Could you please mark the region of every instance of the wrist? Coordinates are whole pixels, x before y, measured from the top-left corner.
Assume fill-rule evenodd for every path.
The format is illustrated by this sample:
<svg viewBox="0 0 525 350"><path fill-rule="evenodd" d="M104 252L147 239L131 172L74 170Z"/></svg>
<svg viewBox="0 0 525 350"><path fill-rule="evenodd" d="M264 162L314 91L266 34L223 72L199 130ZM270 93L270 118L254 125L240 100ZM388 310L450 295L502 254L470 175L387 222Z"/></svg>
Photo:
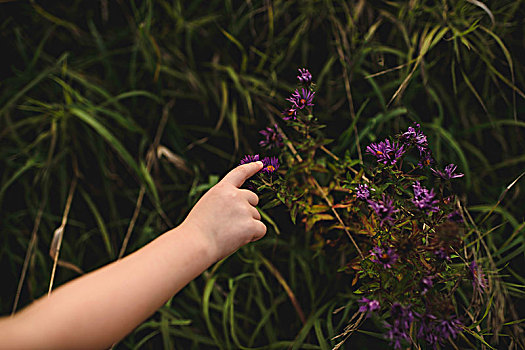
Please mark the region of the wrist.
<svg viewBox="0 0 525 350"><path fill-rule="evenodd" d="M209 262L209 266L219 260L219 255L217 252L217 248L216 242L212 239L212 235L199 225L189 222L185 221L177 227L177 230L188 239L190 239L195 246L201 256L205 258Z"/></svg>

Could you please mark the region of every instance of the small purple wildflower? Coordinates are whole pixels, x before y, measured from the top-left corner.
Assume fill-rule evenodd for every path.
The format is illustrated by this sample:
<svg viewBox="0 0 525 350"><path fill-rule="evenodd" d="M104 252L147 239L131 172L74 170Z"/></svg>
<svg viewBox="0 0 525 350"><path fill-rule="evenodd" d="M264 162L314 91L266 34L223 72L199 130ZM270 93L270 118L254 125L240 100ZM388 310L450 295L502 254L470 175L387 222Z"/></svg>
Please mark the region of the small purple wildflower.
<svg viewBox="0 0 525 350"><path fill-rule="evenodd" d="M295 120L297 116L297 108L291 107L282 112L283 116L283 120L288 120L292 119Z"/></svg>
<svg viewBox="0 0 525 350"><path fill-rule="evenodd" d="M308 106L313 106L313 103L312 103L315 92L312 92L307 89L303 88L302 87L301 92L300 94L298 90L296 90L287 100L293 103L293 104L292 108L301 109L302 109Z"/></svg>
<svg viewBox="0 0 525 350"><path fill-rule="evenodd" d="M420 315L420 320L419 329L417 335L418 339L424 339L428 344L433 345L437 344L438 338L435 332L435 322L437 319L437 317L429 313L424 313L426 314Z"/></svg>
<svg viewBox="0 0 525 350"><path fill-rule="evenodd" d="M393 204L393 200L389 198L383 193L382 196L382 200L374 201L368 198L367 202L381 220L381 226L386 222L390 222L394 221L392 215L400 210L394 208Z"/></svg>
<svg viewBox="0 0 525 350"><path fill-rule="evenodd" d="M370 252L373 257L371 260L372 262L381 264L383 268L391 268L399 258L398 254L392 248L384 249L380 247L376 246Z"/></svg>
<svg viewBox="0 0 525 350"><path fill-rule="evenodd" d="M422 279L420 283L421 291L421 295L425 295L433 286L433 281L431 276L427 276Z"/></svg>
<svg viewBox="0 0 525 350"><path fill-rule="evenodd" d="M414 320L414 314L411 310L409 306L405 307L396 302L392 306L391 311L391 315L393 319L392 324L386 323L385 325L389 330L386 335L387 338L390 339L395 349L400 349L403 341L410 341L410 331L411 325Z"/></svg>
<svg viewBox="0 0 525 350"><path fill-rule="evenodd" d="M415 127L409 127L407 132L403 133L401 137L403 141L409 144L413 144L417 147L420 152L425 152L428 146L427 138L420 129L420 124L415 123Z"/></svg>
<svg viewBox="0 0 525 350"><path fill-rule="evenodd" d="M450 164L444 168L444 171L436 170L432 168L431 169L435 176L440 177L446 180L456 178L462 177L465 175L461 173L454 174L455 171L458 165Z"/></svg>
<svg viewBox="0 0 525 350"><path fill-rule="evenodd" d="M264 167L260 170L265 173L270 174L274 173L279 167L279 162L277 158L275 157L266 157L262 160Z"/></svg>
<svg viewBox="0 0 525 350"><path fill-rule="evenodd" d="M474 290L478 290L482 292L487 288L487 281L483 272L482 268L478 265L477 265L476 261L472 261L472 262L469 266L470 277L472 278L472 282Z"/></svg>
<svg viewBox="0 0 525 350"><path fill-rule="evenodd" d="M312 80L312 76L310 72L305 68L303 69L298 69L300 75L298 76L297 77L300 83L305 85L309 85L310 84Z"/></svg>
<svg viewBox="0 0 525 350"><path fill-rule="evenodd" d="M462 322L454 315L448 319L444 319L436 320L435 323L436 324L434 328L438 343L443 343L450 338L455 339L462 329Z"/></svg>
<svg viewBox="0 0 525 350"><path fill-rule="evenodd" d="M433 162L434 164L434 159L433 159L431 151L427 149L428 150L420 151L420 159L418 165L418 167L423 168L427 166L430 166Z"/></svg>
<svg viewBox="0 0 525 350"><path fill-rule="evenodd" d="M361 304L358 311L361 312L366 312L367 314L367 318L370 314L370 313L380 309L380 304L378 300L371 300L365 297L364 297L357 301Z"/></svg>
<svg viewBox="0 0 525 350"><path fill-rule="evenodd" d="M418 209L425 211L427 210L431 212L435 212L439 211L439 206L436 205L440 202L434 199L435 194L433 189L429 190L422 186L418 180L412 185L414 192L414 197L412 201Z"/></svg>
<svg viewBox="0 0 525 350"><path fill-rule="evenodd" d="M378 162L391 165L395 164L400 157L406 152L403 145L400 146L399 143L390 141L391 140L387 139L378 143L371 143L366 149L368 152L376 157Z"/></svg>
<svg viewBox="0 0 525 350"><path fill-rule="evenodd" d="M284 145L282 136L279 132L277 127L277 123L272 127L274 128L268 127L265 129L259 131L259 133L263 135L265 139L260 141L259 145L263 147L267 147L270 149L274 147L279 148L280 148Z"/></svg>
<svg viewBox="0 0 525 350"><path fill-rule="evenodd" d="M241 165L253 162L259 161L259 154L255 154L257 155L246 155L242 160L241 158L240 165Z"/></svg>
<svg viewBox="0 0 525 350"><path fill-rule="evenodd" d="M355 186L356 194L356 198L361 200L365 200L369 198L370 197L370 193L371 189L373 191L375 189L372 189L366 184L359 184L356 188Z"/></svg>

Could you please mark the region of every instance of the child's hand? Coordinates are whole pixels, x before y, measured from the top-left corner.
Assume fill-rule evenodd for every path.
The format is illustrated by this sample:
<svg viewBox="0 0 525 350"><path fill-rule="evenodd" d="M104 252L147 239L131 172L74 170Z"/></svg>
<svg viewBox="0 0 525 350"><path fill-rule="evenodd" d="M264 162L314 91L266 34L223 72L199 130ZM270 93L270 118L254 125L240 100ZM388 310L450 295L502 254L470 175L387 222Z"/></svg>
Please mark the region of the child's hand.
<svg viewBox="0 0 525 350"><path fill-rule="evenodd" d="M236 251L240 247L252 241L256 241L264 236L266 232L266 226L260 221L261 216L255 207L258 203L258 196L251 191L240 188L245 181L263 168L262 162L254 162L241 165L232 170L217 184L210 189L195 205L181 226L187 227L203 240L213 257L217 260L221 259Z"/></svg>

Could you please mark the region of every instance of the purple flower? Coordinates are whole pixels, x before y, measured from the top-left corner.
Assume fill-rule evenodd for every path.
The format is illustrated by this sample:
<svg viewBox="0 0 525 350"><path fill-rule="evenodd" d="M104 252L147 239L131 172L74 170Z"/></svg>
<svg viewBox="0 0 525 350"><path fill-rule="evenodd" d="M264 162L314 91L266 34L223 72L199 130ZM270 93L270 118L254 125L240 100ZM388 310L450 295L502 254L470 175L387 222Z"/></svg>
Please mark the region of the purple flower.
<svg viewBox="0 0 525 350"><path fill-rule="evenodd" d="M309 85L311 83L312 77L311 73L306 69L298 69L300 75L298 76L297 77L300 83L305 85Z"/></svg>
<svg viewBox="0 0 525 350"><path fill-rule="evenodd" d="M420 124L416 123L415 122L415 127L409 127L407 132L403 133L401 137L403 141L409 144L414 144L418 149L421 152L425 151L428 145L427 138L420 129Z"/></svg>
<svg viewBox="0 0 525 350"><path fill-rule="evenodd" d="M427 210L431 212L435 212L439 211L438 200L434 199L435 194L433 189L429 190L422 186L418 180L412 185L414 192L414 197L412 201L418 209L425 211Z"/></svg>
<svg viewBox="0 0 525 350"><path fill-rule="evenodd" d="M422 292L421 290L421 295L425 295L433 286L432 276L428 276L426 277L425 277L421 280L420 285Z"/></svg>
<svg viewBox="0 0 525 350"><path fill-rule="evenodd" d="M387 338L390 339L395 349L400 349L403 341L410 341L410 331L411 325L414 320L414 314L411 310L409 306L405 307L396 302L392 305L391 312L392 320L393 318L392 324L386 323L385 326L389 329L386 335Z"/></svg>
<svg viewBox="0 0 525 350"><path fill-rule="evenodd" d="M378 162L391 165L395 164L400 157L406 152L403 145L400 146L399 143L393 142L387 139L376 144L374 143L371 144L365 149L370 153L376 157Z"/></svg>
<svg viewBox="0 0 525 350"><path fill-rule="evenodd" d="M370 252L373 257L371 260L372 262L381 264L384 268L391 268L393 264L397 261L399 257L395 251L391 248L386 249L386 250L380 247L376 246Z"/></svg>
<svg viewBox="0 0 525 350"><path fill-rule="evenodd" d="M315 92L312 92L307 89L303 88L302 87L301 92L300 94L298 90L297 90L292 94L290 98L286 99L289 101L293 103L293 104L292 108L301 109L302 109L308 106L313 106L313 103L312 103Z"/></svg>
<svg viewBox="0 0 525 350"><path fill-rule="evenodd" d="M430 150L427 149L423 151L420 151L420 159L418 165L418 167L423 168L430 165L430 164L434 163L434 158L433 160L432 154Z"/></svg>
<svg viewBox="0 0 525 350"><path fill-rule="evenodd" d="M241 158L240 165L241 165L253 162L259 161L259 154L255 154L257 155L246 155L242 160Z"/></svg>
<svg viewBox="0 0 525 350"><path fill-rule="evenodd" d="M367 202L381 220L380 225L382 226L385 222L389 222L394 221L392 215L400 210L394 208L393 204L393 200L389 198L383 193L382 196L382 200L374 201L368 198Z"/></svg>
<svg viewBox="0 0 525 350"><path fill-rule="evenodd" d="M356 198L361 200L365 200L369 198L370 196L370 192L371 190L373 191L374 189L370 189L370 187L366 184L361 184L356 187L355 186L356 194Z"/></svg>
<svg viewBox="0 0 525 350"><path fill-rule="evenodd" d="M435 329L435 322L437 317L429 313L426 313L420 316L420 322L419 329L417 335L418 339L424 339L429 345L434 345L438 342L438 338L434 331Z"/></svg>
<svg viewBox="0 0 525 350"><path fill-rule="evenodd" d="M455 339L462 329L462 322L453 315L448 319L443 319L435 321L435 325L434 329L437 337L438 342L443 343L450 338Z"/></svg>
<svg viewBox="0 0 525 350"><path fill-rule="evenodd" d="M295 120L297 116L297 108L292 107L282 112L284 121L285 120L289 120L291 119Z"/></svg>
<svg viewBox="0 0 525 350"><path fill-rule="evenodd" d="M274 147L280 148L284 145L282 136L279 132L276 124L272 127L274 128L268 127L265 129L259 131L259 133L263 135L265 139L260 141L259 145L263 147L267 147L270 149Z"/></svg>
<svg viewBox="0 0 525 350"><path fill-rule="evenodd" d="M261 171L267 173L267 174L271 174L275 172L279 167L280 166L279 163L278 159L275 157L265 157L262 161L264 166Z"/></svg>
<svg viewBox="0 0 525 350"><path fill-rule="evenodd" d="M472 282L474 290L478 290L482 292L487 288L487 281L483 272L482 268L474 261L472 261L472 262L469 266L470 277L472 278Z"/></svg>
<svg viewBox="0 0 525 350"><path fill-rule="evenodd" d="M450 164L444 168L444 171L437 170L431 169L435 176L441 177L442 178L446 180L456 178L462 177L465 175L461 173L454 174L455 171L458 165Z"/></svg>
<svg viewBox="0 0 525 350"><path fill-rule="evenodd" d="M379 301L375 300L371 300L367 298L364 297L361 299L357 301L361 304L358 311L361 312L368 312L367 316L372 312L380 309L380 305Z"/></svg>

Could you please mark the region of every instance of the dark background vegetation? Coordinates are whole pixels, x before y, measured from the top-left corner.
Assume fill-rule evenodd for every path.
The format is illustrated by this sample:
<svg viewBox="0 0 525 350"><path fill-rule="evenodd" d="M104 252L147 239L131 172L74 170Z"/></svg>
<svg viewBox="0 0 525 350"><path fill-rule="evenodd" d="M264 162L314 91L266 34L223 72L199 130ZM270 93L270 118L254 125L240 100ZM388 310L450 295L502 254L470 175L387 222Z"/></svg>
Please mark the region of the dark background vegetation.
<svg viewBox="0 0 525 350"><path fill-rule="evenodd" d="M309 67L317 86L315 112L333 141L328 148L340 156L347 151L357 160L368 143L403 130L414 121L421 123L440 167L453 162L466 177L455 184L467 209L481 228L495 267L491 274L506 283L504 312L508 321L517 320L524 293L524 179L507 188L525 169L525 113L524 53L525 6L522 1L361 1L310 0L296 1L185 1L181 0L103 1L16 1L0 4L0 263L1 270L0 309L4 316L48 292L54 262L49 253L55 230L67 219L54 287L116 259L129 232L128 254L180 222L201 194L247 154L258 153L259 130L279 118L298 68ZM267 211L268 236L207 271L122 342L116 348L263 348L328 349L336 343L329 339L341 332L355 307L349 275L335 273L337 264L328 253L314 254L312 233L292 224L283 207ZM384 348L379 321L370 320L348 342L349 348ZM486 335L487 341L497 348L507 348L513 337ZM294 297L305 315L304 323L291 302ZM512 333L501 323L499 333ZM66 211L68 194L72 193L70 209ZM345 304L350 306L336 314L332 312ZM485 334L493 331L484 323Z"/></svg>

